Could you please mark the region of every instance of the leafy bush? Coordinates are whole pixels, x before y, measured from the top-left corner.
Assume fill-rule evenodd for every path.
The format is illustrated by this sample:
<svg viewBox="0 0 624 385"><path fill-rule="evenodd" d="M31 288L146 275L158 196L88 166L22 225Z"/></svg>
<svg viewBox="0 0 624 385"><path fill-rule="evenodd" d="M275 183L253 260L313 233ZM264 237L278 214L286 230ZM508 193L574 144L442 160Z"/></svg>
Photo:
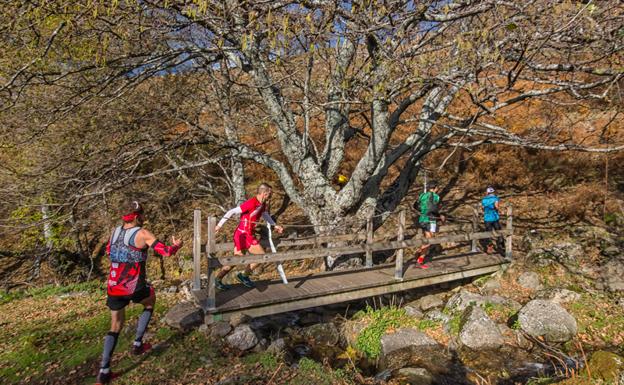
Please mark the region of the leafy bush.
<svg viewBox="0 0 624 385"><path fill-rule="evenodd" d="M363 317L369 319L369 324L358 336L356 342L356 348L370 358L377 358L381 352L381 337L390 329L402 327L419 327L419 322L406 314L404 309L393 306L390 307L385 307L375 310L370 307L367 308Z"/></svg>

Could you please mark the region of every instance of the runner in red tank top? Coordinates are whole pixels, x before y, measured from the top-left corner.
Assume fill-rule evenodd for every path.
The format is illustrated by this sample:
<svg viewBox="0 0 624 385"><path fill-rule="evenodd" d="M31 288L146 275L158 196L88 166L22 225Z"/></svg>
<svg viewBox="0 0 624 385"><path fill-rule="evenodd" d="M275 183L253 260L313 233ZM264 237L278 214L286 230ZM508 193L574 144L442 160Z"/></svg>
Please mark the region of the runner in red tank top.
<svg viewBox="0 0 624 385"><path fill-rule="evenodd" d="M182 245L182 241L172 236L173 245L169 246L160 241L148 230L142 227L144 220L143 208L138 201L131 201L124 210L122 219L124 223L114 230L107 246L107 253L111 259L111 264L107 286L107 305L111 311L111 325L110 330L105 337L104 342L101 365L96 378L96 385L106 384L116 377L110 368L111 359L124 323L125 315L125 307L131 302L141 304L144 308L137 322L137 327L135 339L132 345L132 353L136 355L148 352L152 346L147 342L143 343L143 338L148 327L156 300L154 289L146 281L145 263L147 258L147 249L151 248L157 253L165 257L174 255Z"/></svg>
<svg viewBox="0 0 624 385"><path fill-rule="evenodd" d="M240 214L240 222L234 233L234 243L235 247L234 252L235 255L243 255L244 251L248 250L251 254L264 254L265 252L254 235L254 231L257 224L262 217L268 223L273 226L278 233L283 233L283 227L277 226L269 214L267 206L272 193L272 189L270 185L263 183L257 188L257 195L246 201L239 206L228 211L216 226L215 233L218 232L225 222L234 214ZM258 264L251 264L246 267L245 272L237 274L237 279L243 283L246 287L255 287L254 283L249 277ZM229 289L229 285L223 284L222 279L232 268L232 266L224 266L218 274L216 278L216 287L221 290Z"/></svg>

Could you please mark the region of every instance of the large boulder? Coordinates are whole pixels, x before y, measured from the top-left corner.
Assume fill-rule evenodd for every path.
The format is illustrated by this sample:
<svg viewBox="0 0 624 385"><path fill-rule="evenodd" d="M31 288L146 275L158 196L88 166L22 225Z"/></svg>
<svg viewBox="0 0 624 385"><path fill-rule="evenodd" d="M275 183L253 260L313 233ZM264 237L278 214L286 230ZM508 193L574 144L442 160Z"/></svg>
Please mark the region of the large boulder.
<svg viewBox="0 0 624 385"><path fill-rule="evenodd" d="M321 323L319 324L312 325L303 329L302 333L305 338L312 340L315 345L319 345L334 346L338 345L340 341L340 334L338 329L335 324L331 323Z"/></svg>
<svg viewBox="0 0 624 385"><path fill-rule="evenodd" d="M184 330L188 330L203 323L204 319L204 314L202 309L192 302L181 302L170 309L164 317L166 324L174 328Z"/></svg>
<svg viewBox="0 0 624 385"><path fill-rule="evenodd" d="M360 320L350 320L343 323L341 329L342 335L347 345L354 347L356 346L357 338L364 328L368 327L366 323Z"/></svg>
<svg viewBox="0 0 624 385"><path fill-rule="evenodd" d="M426 369L422 368L415 368L409 367L407 368L403 368L398 370L396 374L397 379L399 384L420 385L430 385L434 383L434 378Z"/></svg>
<svg viewBox="0 0 624 385"><path fill-rule="evenodd" d="M535 291L540 290L544 287L540 281L540 278L538 274L534 272L528 271L523 273L518 277L517 281L520 286L527 289Z"/></svg>
<svg viewBox="0 0 624 385"><path fill-rule="evenodd" d="M243 351L248 350L252 348L257 345L259 341L255 333L252 329L249 324L242 324L237 326L231 334L226 337L226 341L229 346L238 350Z"/></svg>
<svg viewBox="0 0 624 385"><path fill-rule="evenodd" d="M381 357L380 364L383 369L389 369L393 370L405 367L421 367L426 369L433 374L444 373L448 372L450 365L450 359L445 353L445 349L429 336L419 330L408 328L400 328L391 333L384 334L381 339Z"/></svg>
<svg viewBox="0 0 624 385"><path fill-rule="evenodd" d="M521 306L518 302L498 295L484 296L466 291L467 290L462 290L450 298L447 303L445 309L449 312L463 311L470 306L474 305L481 306L485 306L487 303L504 306L517 311Z"/></svg>
<svg viewBox="0 0 624 385"><path fill-rule="evenodd" d="M451 317L448 315L437 309L433 309L425 314L424 318L428 320L436 321L438 322L445 323L449 322L449 321Z"/></svg>
<svg viewBox="0 0 624 385"><path fill-rule="evenodd" d="M275 355L281 355L285 353L287 348L287 346L286 342L284 338L279 338L271 342L267 349L267 353L268 352Z"/></svg>
<svg viewBox="0 0 624 385"><path fill-rule="evenodd" d="M583 247L579 244L575 243L561 243L548 247L540 248L531 250L527 255L527 259L538 266L545 266L555 262L565 266L573 270L578 269L580 260L584 253Z"/></svg>
<svg viewBox="0 0 624 385"><path fill-rule="evenodd" d="M535 299L541 299L548 300L555 303L560 304L575 302L581 299L581 294L567 289L554 288L552 289L548 289L542 290L536 293Z"/></svg>
<svg viewBox="0 0 624 385"><path fill-rule="evenodd" d="M230 317L229 322L232 327L235 328L240 325L244 323L251 322L252 318L245 314L241 313L236 313Z"/></svg>
<svg viewBox="0 0 624 385"><path fill-rule="evenodd" d="M624 291L624 261L618 259L614 259L609 261L604 265L602 266L600 274L603 281L606 289L613 292L617 292Z"/></svg>
<svg viewBox="0 0 624 385"><path fill-rule="evenodd" d="M407 305L403 307L407 315L416 319L422 319L424 315L420 309L414 306L410 305Z"/></svg>
<svg viewBox="0 0 624 385"><path fill-rule="evenodd" d="M442 299L439 295L433 294L432 295L428 295L421 298L417 301L419 304L421 310L425 312L436 308L441 308L445 305Z"/></svg>
<svg viewBox="0 0 624 385"><path fill-rule="evenodd" d="M490 319L482 308L477 306L471 306L464 311L460 325L459 341L462 345L474 350L493 348L497 348L505 343L503 337L499 329L494 321Z"/></svg>
<svg viewBox="0 0 624 385"><path fill-rule="evenodd" d="M485 282L481 288L481 292L491 295L495 293L502 288L502 287L501 283L499 279L489 279L489 280Z"/></svg>
<svg viewBox="0 0 624 385"><path fill-rule="evenodd" d="M521 309L518 314L518 321L521 328L528 334L534 337L541 337L548 342L566 342L573 338L577 332L577 324L575 318L559 305L553 302L545 300L532 300Z"/></svg>
<svg viewBox="0 0 624 385"><path fill-rule="evenodd" d="M211 334L212 336L222 338L229 334L232 329L231 325L228 322L224 321L219 321L211 325Z"/></svg>
<svg viewBox="0 0 624 385"><path fill-rule="evenodd" d="M606 248L617 243L617 236L609 232L606 228L598 226L580 226L573 229L573 234L578 241L587 245L600 247L602 249Z"/></svg>

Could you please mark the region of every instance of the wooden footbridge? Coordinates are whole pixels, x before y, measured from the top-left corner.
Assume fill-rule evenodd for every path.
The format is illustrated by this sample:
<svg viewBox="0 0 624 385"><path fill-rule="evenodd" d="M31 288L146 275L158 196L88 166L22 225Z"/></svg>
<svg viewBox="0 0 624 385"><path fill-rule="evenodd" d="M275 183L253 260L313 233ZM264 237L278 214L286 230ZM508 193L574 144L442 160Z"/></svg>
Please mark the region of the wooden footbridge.
<svg viewBox="0 0 624 385"><path fill-rule="evenodd" d="M511 261L513 228L512 221L512 207L508 206L505 229L497 232L479 232L476 212L470 223L442 226L442 232L435 237L427 239L420 235L418 229L406 230L405 221L405 211L399 212L396 236L388 237L377 236L373 230L373 219L369 217L365 230L353 234L338 234L276 239L275 244L281 251L270 254L233 256L233 243L216 243L215 233L216 217L209 217L207 221L206 242L202 242L202 222L200 209L194 211L194 235L193 250L194 258L193 293L207 315L207 321L226 319L238 313L254 317L355 300L479 276L497 271ZM355 254L365 255L365 266L353 269L312 273L295 277L288 277L289 284L283 284L280 279L257 281L254 289L235 284L230 290L217 292L215 286L216 271L222 266L234 266L252 263L269 263ZM441 255L427 262L429 269L423 269L413 261L404 261L404 250L427 244L443 244L454 244L453 249L461 248L464 243L467 250L450 255ZM481 253L477 247L479 240L500 237L505 236L505 255ZM373 264L373 253L395 251L393 263ZM207 283L202 287L202 257L207 261Z"/></svg>

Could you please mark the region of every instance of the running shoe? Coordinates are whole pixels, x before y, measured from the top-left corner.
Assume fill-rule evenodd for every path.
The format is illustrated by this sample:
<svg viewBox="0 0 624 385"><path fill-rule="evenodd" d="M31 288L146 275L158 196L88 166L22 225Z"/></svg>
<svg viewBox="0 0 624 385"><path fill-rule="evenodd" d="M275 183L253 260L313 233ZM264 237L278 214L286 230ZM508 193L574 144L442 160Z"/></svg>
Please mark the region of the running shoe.
<svg viewBox="0 0 624 385"><path fill-rule="evenodd" d="M110 383L113 379L118 377L119 376L111 371L104 373L100 371L97 376L95 385L101 385Z"/></svg>
<svg viewBox="0 0 624 385"><path fill-rule="evenodd" d="M220 280L216 279L218 280L215 280L215 287L219 290L223 291L227 290L231 288L231 285L225 284Z"/></svg>
<svg viewBox="0 0 624 385"><path fill-rule="evenodd" d="M132 350L132 354L135 355L140 355L146 353L152 349L152 345L149 343L145 342L138 346L134 345L133 344Z"/></svg>
<svg viewBox="0 0 624 385"><path fill-rule="evenodd" d="M242 274L243 273L238 273L236 277L243 285L249 288L253 288L255 287L255 283L247 276Z"/></svg>
<svg viewBox="0 0 624 385"><path fill-rule="evenodd" d="M425 258L426 257L422 256L417 259L417 263L416 267L423 269L428 269L429 267L428 265L424 264Z"/></svg>

